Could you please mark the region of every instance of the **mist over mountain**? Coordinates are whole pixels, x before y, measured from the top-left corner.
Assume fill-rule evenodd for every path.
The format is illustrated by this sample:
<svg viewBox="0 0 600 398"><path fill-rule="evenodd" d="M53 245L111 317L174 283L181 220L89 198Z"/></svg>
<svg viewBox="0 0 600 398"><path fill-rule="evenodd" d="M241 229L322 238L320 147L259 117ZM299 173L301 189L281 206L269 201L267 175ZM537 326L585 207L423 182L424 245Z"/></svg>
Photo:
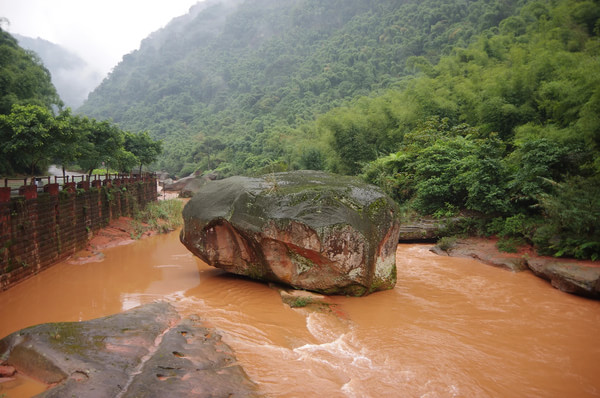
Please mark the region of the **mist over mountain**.
<svg viewBox="0 0 600 398"><path fill-rule="evenodd" d="M514 10L519 0L491 2L480 0L443 1L389 0L333 0L324 2L316 0L231 0L202 2L143 41L139 50L126 55L79 110L99 119L111 118L122 127L133 131L148 130L152 136L165 140L165 152L159 167L184 175L195 167L209 167L197 164L208 150L202 146L206 137L219 138L219 150L230 149L226 174L246 172L281 157L281 149L272 147L280 135L355 97L378 92L394 86L424 63L434 63L454 45L466 45L476 32L495 25ZM422 57L407 65L409 57Z"/></svg>
<svg viewBox="0 0 600 398"><path fill-rule="evenodd" d="M36 53L50 72L52 81L65 105L72 108L77 108L83 103L87 96L102 80L102 75L90 65L80 57L61 46L41 38L31 38L17 34L13 34L20 46Z"/></svg>

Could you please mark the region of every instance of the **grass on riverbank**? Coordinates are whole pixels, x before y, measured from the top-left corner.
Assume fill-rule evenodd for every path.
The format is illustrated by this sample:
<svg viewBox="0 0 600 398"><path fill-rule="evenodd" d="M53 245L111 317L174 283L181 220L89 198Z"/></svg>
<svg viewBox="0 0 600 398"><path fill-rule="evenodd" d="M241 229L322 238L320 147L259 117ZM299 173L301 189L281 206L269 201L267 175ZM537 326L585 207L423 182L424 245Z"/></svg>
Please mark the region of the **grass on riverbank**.
<svg viewBox="0 0 600 398"><path fill-rule="evenodd" d="M180 227L183 223L182 212L184 204L181 200L174 199L152 202L147 205L144 210L137 212L133 221L135 231L132 237L137 239L148 229L156 231L160 233L166 233L174 230Z"/></svg>

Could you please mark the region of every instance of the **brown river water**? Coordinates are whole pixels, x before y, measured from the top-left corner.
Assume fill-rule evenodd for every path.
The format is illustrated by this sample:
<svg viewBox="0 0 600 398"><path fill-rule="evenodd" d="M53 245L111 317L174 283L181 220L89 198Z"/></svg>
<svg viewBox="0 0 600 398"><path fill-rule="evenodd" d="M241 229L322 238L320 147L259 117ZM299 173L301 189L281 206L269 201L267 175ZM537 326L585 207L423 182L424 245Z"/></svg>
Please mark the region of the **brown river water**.
<svg viewBox="0 0 600 398"><path fill-rule="evenodd" d="M600 303L559 292L529 273L515 274L471 260L436 256L428 251L429 245L398 245L398 282L395 289L360 298L330 297L331 311L322 312L291 308L283 304L277 291L264 284L228 275L206 265L191 255L180 243L177 232L142 240L129 245L106 249L104 261L84 264L61 263L0 294L0 337L30 325L48 322L85 320L115 313L156 300L168 300L184 315L199 314L207 325L218 329L262 394L274 397L583 397L600 396ZM41 391L43 385L21 378L14 382L0 384L0 394L10 398L27 397Z"/></svg>

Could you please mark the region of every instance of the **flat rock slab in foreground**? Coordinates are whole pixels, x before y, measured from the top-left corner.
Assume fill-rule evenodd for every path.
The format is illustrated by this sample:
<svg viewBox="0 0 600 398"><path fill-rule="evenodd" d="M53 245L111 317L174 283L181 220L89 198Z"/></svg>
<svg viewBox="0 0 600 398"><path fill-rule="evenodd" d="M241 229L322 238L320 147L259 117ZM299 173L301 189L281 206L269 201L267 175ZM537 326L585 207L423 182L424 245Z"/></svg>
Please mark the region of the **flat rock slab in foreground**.
<svg viewBox="0 0 600 398"><path fill-rule="evenodd" d="M0 340L0 358L20 372L55 386L37 397L218 397L242 397L257 396L253 385L239 365L229 347L220 341L220 336L213 330L202 327L198 318L181 320L172 306L164 302L149 304L115 315L88 321L44 324L21 330Z"/></svg>
<svg viewBox="0 0 600 398"><path fill-rule="evenodd" d="M180 239L188 249L207 263L232 273L266 281L283 283L297 288L328 294L343 294L359 296L394 287L396 280L395 255L399 231L399 224L395 203L377 187L365 183L358 179L319 172L303 172L275 173L261 178L234 177L206 183L184 207L183 216L185 224Z"/></svg>

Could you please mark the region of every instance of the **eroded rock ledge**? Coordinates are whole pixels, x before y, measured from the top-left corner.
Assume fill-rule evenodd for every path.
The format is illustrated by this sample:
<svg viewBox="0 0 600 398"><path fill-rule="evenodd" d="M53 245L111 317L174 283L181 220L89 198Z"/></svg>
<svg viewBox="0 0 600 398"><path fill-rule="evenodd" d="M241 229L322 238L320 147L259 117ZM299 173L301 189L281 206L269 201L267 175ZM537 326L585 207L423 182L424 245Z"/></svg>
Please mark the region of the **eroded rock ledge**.
<svg viewBox="0 0 600 398"><path fill-rule="evenodd" d="M537 276L550 282L552 286L564 292L594 299L600 299L600 264L594 264L584 261L537 256L533 253L519 254L503 253L498 251L493 240L474 239L460 239L444 250L437 245L430 250L439 255L449 255L455 257L470 257L490 265L506 269L515 272L530 270Z"/></svg>
<svg viewBox="0 0 600 398"><path fill-rule="evenodd" d="M18 331L0 340L0 358L19 372L40 380L52 387L38 397L189 397L252 397L257 395L254 385L236 362L234 354L215 331L204 327L198 317L192 317L182 320L172 306L163 301L138 307L120 314L83 322L72 322L43 324Z"/></svg>

